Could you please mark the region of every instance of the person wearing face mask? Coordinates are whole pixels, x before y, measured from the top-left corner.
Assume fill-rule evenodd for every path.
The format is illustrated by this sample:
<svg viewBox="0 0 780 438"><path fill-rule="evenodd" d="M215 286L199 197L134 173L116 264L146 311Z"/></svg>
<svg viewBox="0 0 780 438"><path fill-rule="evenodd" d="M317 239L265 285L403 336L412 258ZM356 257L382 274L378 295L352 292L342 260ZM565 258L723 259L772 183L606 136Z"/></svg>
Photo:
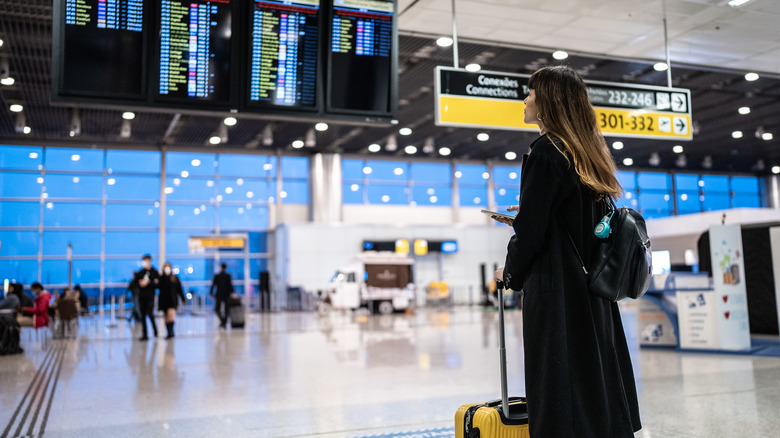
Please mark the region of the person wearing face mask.
<svg viewBox="0 0 780 438"><path fill-rule="evenodd" d="M151 256L147 254L142 257L142 269L134 274L131 284L132 287L137 287L138 295L139 307L143 324L143 334L140 340L144 341L148 340L146 324L146 317L150 319L155 338L158 334L154 316L154 305L155 289L159 288L159 272L151 265Z"/></svg>
<svg viewBox="0 0 780 438"><path fill-rule="evenodd" d="M163 272L159 280L159 300L158 307L163 312L165 320L167 332L167 339L174 338L174 327L177 307L180 299L183 304L186 301L181 282L178 276L173 273L171 264L167 261L163 266Z"/></svg>

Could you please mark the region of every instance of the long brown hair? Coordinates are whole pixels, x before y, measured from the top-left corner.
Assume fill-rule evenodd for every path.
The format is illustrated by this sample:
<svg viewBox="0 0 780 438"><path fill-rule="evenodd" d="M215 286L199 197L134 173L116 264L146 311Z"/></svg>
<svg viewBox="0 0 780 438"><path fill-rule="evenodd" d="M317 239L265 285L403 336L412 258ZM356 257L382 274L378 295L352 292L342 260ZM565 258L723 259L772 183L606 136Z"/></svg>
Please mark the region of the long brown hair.
<svg viewBox="0 0 780 438"><path fill-rule="evenodd" d="M529 78L528 87L535 91L535 100L538 108L540 120L548 134L559 137L573 161L575 170L583 184L589 187L600 197L609 197L615 200L623 194L623 190L615 175L617 169L604 138L599 129L595 112L589 100L587 88L582 79L573 69L567 66L544 67L536 72Z"/></svg>

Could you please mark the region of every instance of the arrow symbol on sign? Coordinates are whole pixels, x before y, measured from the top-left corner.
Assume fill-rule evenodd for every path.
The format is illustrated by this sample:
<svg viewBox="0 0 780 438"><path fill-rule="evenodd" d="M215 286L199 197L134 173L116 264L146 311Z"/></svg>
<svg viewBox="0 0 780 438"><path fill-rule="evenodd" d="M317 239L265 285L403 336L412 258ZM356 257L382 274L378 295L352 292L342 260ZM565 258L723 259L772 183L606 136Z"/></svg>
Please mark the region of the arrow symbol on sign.
<svg viewBox="0 0 780 438"><path fill-rule="evenodd" d="M681 107L683 106L684 102L679 96L675 96L674 103L676 106Z"/></svg>
<svg viewBox="0 0 780 438"><path fill-rule="evenodd" d="M677 121L677 127L680 132L685 132L686 125L684 121L684 120L681 119Z"/></svg>

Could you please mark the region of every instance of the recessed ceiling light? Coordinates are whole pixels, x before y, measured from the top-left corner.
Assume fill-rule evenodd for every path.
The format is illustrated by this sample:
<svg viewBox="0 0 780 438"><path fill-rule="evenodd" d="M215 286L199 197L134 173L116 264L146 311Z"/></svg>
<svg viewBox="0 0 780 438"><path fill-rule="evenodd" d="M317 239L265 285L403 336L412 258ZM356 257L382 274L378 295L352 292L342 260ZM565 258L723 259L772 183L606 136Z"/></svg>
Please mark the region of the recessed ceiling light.
<svg viewBox="0 0 780 438"><path fill-rule="evenodd" d="M22 112L24 108L23 107L21 104L11 104L9 108L11 112Z"/></svg>
<svg viewBox="0 0 780 438"><path fill-rule="evenodd" d="M448 47L452 46L454 42L452 38L444 36L437 39L436 42L440 47Z"/></svg>
<svg viewBox="0 0 780 438"><path fill-rule="evenodd" d="M683 152L684 150L683 146L679 145L675 145L672 150L673 150L674 153L679 154Z"/></svg>
<svg viewBox="0 0 780 438"><path fill-rule="evenodd" d="M226 117L223 121L223 123L227 126L233 126L237 124L237 120L235 117L229 116L231 117Z"/></svg>
<svg viewBox="0 0 780 438"><path fill-rule="evenodd" d="M770 132L766 132L762 134L762 139L766 141L772 140L773 138L773 134Z"/></svg>
<svg viewBox="0 0 780 438"><path fill-rule="evenodd" d="M623 164L626 166L630 166L633 165L633 159L631 158L624 158L623 160Z"/></svg>
<svg viewBox="0 0 780 438"><path fill-rule="evenodd" d="M315 124L315 130L321 132L322 132L326 131L329 127L327 123L322 122Z"/></svg>
<svg viewBox="0 0 780 438"><path fill-rule="evenodd" d="M8 77L0 79L0 84L7 86L11 86L14 85L15 81L16 80L12 77Z"/></svg>
<svg viewBox="0 0 780 438"><path fill-rule="evenodd" d="M405 153L410 154L414 154L418 151L417 150L416 146L412 145L409 145L404 148Z"/></svg>
<svg viewBox="0 0 780 438"><path fill-rule="evenodd" d="M4 43L4 42L1 38L0 40L0 47L2 47Z"/></svg>
<svg viewBox="0 0 780 438"><path fill-rule="evenodd" d="M31 127L29 126L24 126L23 129L23 133L26 134L30 134L31 132Z"/></svg>
<svg viewBox="0 0 780 438"><path fill-rule="evenodd" d="M381 151L381 145L377 144L372 144L368 146L368 150L373 153L375 153Z"/></svg>
<svg viewBox="0 0 780 438"><path fill-rule="evenodd" d="M511 151L507 152L506 151L505 158L508 160L514 160L517 158L517 154L515 152Z"/></svg>
<svg viewBox="0 0 780 438"><path fill-rule="evenodd" d="M759 75L757 73L751 72L746 74L745 75L745 80L750 81L755 81L759 79Z"/></svg>
<svg viewBox="0 0 780 438"><path fill-rule="evenodd" d="M443 156L449 156L451 153L451 149L447 147L443 147L439 149L439 154Z"/></svg>
<svg viewBox="0 0 780 438"><path fill-rule="evenodd" d="M476 72L481 70L481 66L480 65L475 63L472 63L465 66L465 70L469 71L470 72Z"/></svg>
<svg viewBox="0 0 780 438"><path fill-rule="evenodd" d="M560 50L559 51L555 51L552 55L554 59L558 60L562 60L568 58L568 56L569 56L567 52Z"/></svg>
<svg viewBox="0 0 780 438"><path fill-rule="evenodd" d="M136 117L135 113L128 111L129 112L125 112L122 114L122 118L125 120L132 120Z"/></svg>
<svg viewBox="0 0 780 438"><path fill-rule="evenodd" d="M780 172L780 166L773 166L771 170L773 174L779 174Z"/></svg>
<svg viewBox="0 0 780 438"><path fill-rule="evenodd" d="M482 142L489 140L490 137L489 134L482 132L484 133L481 133L477 134L477 139L480 141L484 141Z"/></svg>
<svg viewBox="0 0 780 438"><path fill-rule="evenodd" d="M653 67L655 71L664 71L668 70L668 65L664 62L659 62L655 64L654 65Z"/></svg>
<svg viewBox="0 0 780 438"><path fill-rule="evenodd" d="M402 135L407 136L412 134L412 129L407 127L406 127L399 129L399 134Z"/></svg>
<svg viewBox="0 0 780 438"><path fill-rule="evenodd" d="M210 144L215 145L219 144L221 142L221 138L220 137L215 135L215 136L210 137L209 142Z"/></svg>
<svg viewBox="0 0 780 438"><path fill-rule="evenodd" d="M80 161L80 157L81 158L79 154L74 154L71 156L71 160L75 162L78 161Z"/></svg>
<svg viewBox="0 0 780 438"><path fill-rule="evenodd" d="M624 145L623 142L619 141L615 141L612 145L613 149L618 150L619 150L623 149Z"/></svg>
<svg viewBox="0 0 780 438"><path fill-rule="evenodd" d="M296 149L299 149L304 147L304 142L301 140L296 140L292 142L292 147Z"/></svg>
<svg viewBox="0 0 780 438"><path fill-rule="evenodd" d="M746 107L741 107L738 109L738 113L742 115L745 115L750 113L751 111L750 107L744 106Z"/></svg>
<svg viewBox="0 0 780 438"><path fill-rule="evenodd" d="M733 131L732 133L732 137L736 139L742 138L743 136L743 132L741 131Z"/></svg>

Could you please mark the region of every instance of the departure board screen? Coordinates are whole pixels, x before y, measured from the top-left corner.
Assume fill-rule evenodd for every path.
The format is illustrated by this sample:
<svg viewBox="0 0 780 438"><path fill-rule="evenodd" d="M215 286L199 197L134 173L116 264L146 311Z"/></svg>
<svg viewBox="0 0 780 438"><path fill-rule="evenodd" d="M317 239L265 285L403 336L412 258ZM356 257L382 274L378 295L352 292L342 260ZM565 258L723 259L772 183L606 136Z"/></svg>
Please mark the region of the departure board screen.
<svg viewBox="0 0 780 438"><path fill-rule="evenodd" d="M159 85L156 99L166 101L206 101L214 103L228 103L230 99L232 17L231 0L160 0Z"/></svg>
<svg viewBox="0 0 780 438"><path fill-rule="evenodd" d="M319 29L319 20L320 0L253 0L251 20L251 52L249 72L249 104L286 106L293 107L315 107L316 101Z"/></svg>
<svg viewBox="0 0 780 438"><path fill-rule="evenodd" d="M379 113L387 113L391 111L391 92L393 33L394 2L377 0L333 0L331 19L330 56L328 80L329 84L329 110L365 111Z"/></svg>
<svg viewBox="0 0 780 438"><path fill-rule="evenodd" d="M65 0L64 10L58 19L64 19L64 31L59 49L61 54L59 73L59 93L73 95L109 97L145 98L145 63L146 56L144 32L144 0Z"/></svg>

